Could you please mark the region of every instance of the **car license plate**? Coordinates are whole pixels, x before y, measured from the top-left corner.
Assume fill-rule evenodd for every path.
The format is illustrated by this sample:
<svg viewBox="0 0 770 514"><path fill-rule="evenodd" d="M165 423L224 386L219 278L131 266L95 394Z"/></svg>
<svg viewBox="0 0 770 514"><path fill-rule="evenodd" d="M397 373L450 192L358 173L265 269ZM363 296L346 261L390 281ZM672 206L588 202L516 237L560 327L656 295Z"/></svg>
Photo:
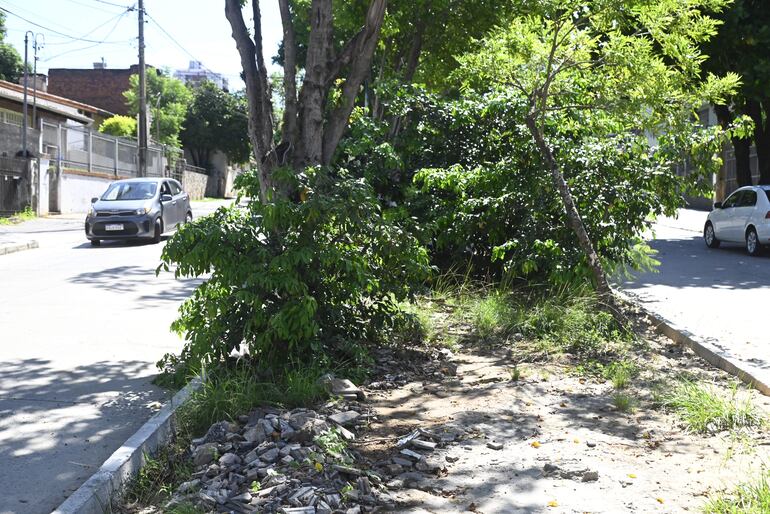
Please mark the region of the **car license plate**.
<svg viewBox="0 0 770 514"><path fill-rule="evenodd" d="M124 229L124 225L122 224L108 224L104 227L106 231L123 231Z"/></svg>

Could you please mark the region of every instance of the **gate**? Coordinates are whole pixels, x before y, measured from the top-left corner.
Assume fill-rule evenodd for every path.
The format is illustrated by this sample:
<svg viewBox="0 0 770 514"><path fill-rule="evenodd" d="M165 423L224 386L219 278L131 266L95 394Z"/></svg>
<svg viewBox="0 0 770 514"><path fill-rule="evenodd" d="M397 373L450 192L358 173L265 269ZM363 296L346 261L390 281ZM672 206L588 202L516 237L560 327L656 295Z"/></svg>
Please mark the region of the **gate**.
<svg viewBox="0 0 770 514"><path fill-rule="evenodd" d="M31 177L35 159L28 159L5 156L0 156L0 216L4 215L8 215L19 212L32 205L32 197L34 192L32 187L33 181Z"/></svg>

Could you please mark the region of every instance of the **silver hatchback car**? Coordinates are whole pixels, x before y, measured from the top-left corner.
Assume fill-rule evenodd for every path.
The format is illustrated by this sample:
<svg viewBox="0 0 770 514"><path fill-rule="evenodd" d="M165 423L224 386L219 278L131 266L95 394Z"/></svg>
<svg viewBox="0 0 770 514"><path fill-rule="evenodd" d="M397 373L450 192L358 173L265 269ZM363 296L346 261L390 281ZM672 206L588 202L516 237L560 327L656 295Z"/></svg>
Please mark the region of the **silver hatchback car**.
<svg viewBox="0 0 770 514"><path fill-rule="evenodd" d="M173 229L179 225L192 220L192 213L188 194L184 192L180 183L176 180L165 178L136 178L112 182L102 197L91 199L92 204L85 221L85 232L92 245L99 245L102 240L148 239L155 243L160 242L162 234Z"/></svg>

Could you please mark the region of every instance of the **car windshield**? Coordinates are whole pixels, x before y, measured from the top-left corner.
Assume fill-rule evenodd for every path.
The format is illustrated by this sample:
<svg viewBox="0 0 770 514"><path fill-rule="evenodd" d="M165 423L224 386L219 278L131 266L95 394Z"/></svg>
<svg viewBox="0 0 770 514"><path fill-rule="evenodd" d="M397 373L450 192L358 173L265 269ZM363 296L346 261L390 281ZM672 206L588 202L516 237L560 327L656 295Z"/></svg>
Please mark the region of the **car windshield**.
<svg viewBox="0 0 770 514"><path fill-rule="evenodd" d="M764 190L768 198L769 201L770 199L770 189L766 189Z"/></svg>
<svg viewBox="0 0 770 514"><path fill-rule="evenodd" d="M157 183L153 182L125 182L121 183L115 183L111 185L101 198L101 200L108 201L133 200L146 200L154 197L157 187Z"/></svg>

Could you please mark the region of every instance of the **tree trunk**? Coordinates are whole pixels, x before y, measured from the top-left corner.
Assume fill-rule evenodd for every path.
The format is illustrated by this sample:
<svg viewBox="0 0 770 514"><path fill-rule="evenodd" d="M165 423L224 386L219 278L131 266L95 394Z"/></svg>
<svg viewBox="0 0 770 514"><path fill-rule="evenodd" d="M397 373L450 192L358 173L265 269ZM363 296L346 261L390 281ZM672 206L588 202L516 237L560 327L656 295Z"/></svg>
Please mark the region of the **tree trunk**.
<svg viewBox="0 0 770 514"><path fill-rule="evenodd" d="M540 153L549 169L554 187L560 194L569 225L577 237L580 246L587 259L588 266L593 276L599 294L605 301L611 301L611 289L599 257L586 230L567 183L551 150L546 142L543 134L537 124L535 114L529 114L526 119L526 125Z"/></svg>
<svg viewBox="0 0 770 514"><path fill-rule="evenodd" d="M743 138L733 137L731 140L734 151L736 166L736 178L738 187L741 187L752 184L752 179L750 165L750 154L751 138ZM727 105L714 105L715 112L718 120L723 129L728 129L730 125L734 120L734 116Z"/></svg>
<svg viewBox="0 0 770 514"><path fill-rule="evenodd" d="M747 101L749 114L754 122L754 140L757 153L759 172L760 175L758 184L765 185L770 185L770 99L760 101L751 100Z"/></svg>
<svg viewBox="0 0 770 514"><path fill-rule="evenodd" d="M279 0L279 4L283 29L284 71L284 78L283 82L285 97L284 114L282 128L282 143L288 145L287 152L297 139L297 102L296 79L297 70L296 57L297 47L289 0Z"/></svg>
<svg viewBox="0 0 770 514"><path fill-rule="evenodd" d="M272 101L267 82L267 77L262 54L262 43L261 20L258 0L252 0L254 16L254 39L252 40L243 19L239 0L225 0L225 13L232 29L232 36L239 52L248 99L248 119L249 135L257 165L260 187L260 201L267 202L273 189L272 172L275 162L271 157L273 153L272 126Z"/></svg>
<svg viewBox="0 0 770 514"><path fill-rule="evenodd" d="M310 18L310 30L305 69L305 76L299 98L299 124L298 145L299 151L296 155L295 166L300 169L310 166L321 164L323 153L324 112L326 101L326 66L330 59L332 47L332 0L312 0Z"/></svg>

